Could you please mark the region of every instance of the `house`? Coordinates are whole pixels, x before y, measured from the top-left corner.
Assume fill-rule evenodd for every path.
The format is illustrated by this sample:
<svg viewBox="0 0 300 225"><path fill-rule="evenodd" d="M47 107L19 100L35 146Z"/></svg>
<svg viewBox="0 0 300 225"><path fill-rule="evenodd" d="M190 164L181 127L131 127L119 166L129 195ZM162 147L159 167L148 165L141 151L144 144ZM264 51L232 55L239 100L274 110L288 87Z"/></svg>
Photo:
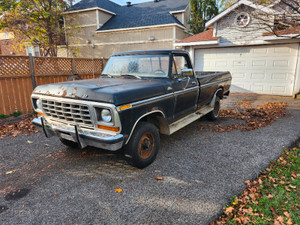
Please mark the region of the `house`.
<svg viewBox="0 0 300 225"><path fill-rule="evenodd" d="M17 35L15 35L15 33L11 31L4 30L3 32L0 32L0 55L27 55L31 54L34 56L40 56L40 51L39 46L34 46L28 43L24 43L24 38Z"/></svg>
<svg viewBox="0 0 300 225"><path fill-rule="evenodd" d="M2 31L4 32L0 32L0 55L12 55L16 54L15 51L16 50L12 47L13 45L14 33L12 32L6 31Z"/></svg>
<svg viewBox="0 0 300 225"><path fill-rule="evenodd" d="M122 51L156 49L173 49L177 40L181 40L188 36L187 31L189 27L188 22L190 18L190 7L189 0L153 0L149 2L137 4L133 4L129 1L126 6L121 6L108 0L82 0L64 13L64 19L66 30L66 35L67 45L60 47L59 56L69 56L76 55L80 57L105 57L109 57L112 53Z"/></svg>
<svg viewBox="0 0 300 225"><path fill-rule="evenodd" d="M299 32L292 31L288 29L280 31L279 34L286 34L280 37L276 36L263 27L259 27L258 24L262 25L256 16L257 13L267 16L277 14L276 8L281 1L277 1L269 7L258 5L246 0L240 0L211 20L207 22L206 26L209 30L179 41L175 44L177 48L183 48L189 51L193 60L196 70L205 71L231 71L233 78L231 92L238 92L264 94L288 96L292 96L299 92L300 86L300 59ZM295 38L290 39L293 34Z"/></svg>

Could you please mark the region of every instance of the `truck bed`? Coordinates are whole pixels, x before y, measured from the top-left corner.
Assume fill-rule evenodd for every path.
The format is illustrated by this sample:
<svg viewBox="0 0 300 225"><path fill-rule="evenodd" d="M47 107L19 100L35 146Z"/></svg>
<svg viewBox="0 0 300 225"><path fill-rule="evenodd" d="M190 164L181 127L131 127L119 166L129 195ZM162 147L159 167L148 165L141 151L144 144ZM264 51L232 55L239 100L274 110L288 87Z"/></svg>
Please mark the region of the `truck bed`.
<svg viewBox="0 0 300 225"><path fill-rule="evenodd" d="M211 72L195 71L196 75L197 78L201 86L211 84L209 83L218 82L222 82L231 78L230 72L226 71L222 72Z"/></svg>
<svg viewBox="0 0 300 225"><path fill-rule="evenodd" d="M217 89L222 88L223 90L224 95L228 95L231 83L231 76L230 72L224 71L225 72L221 72L199 71L195 71L197 79L200 84L200 94L198 102L198 106L203 106L203 104L206 104L210 102L213 96L213 94Z"/></svg>

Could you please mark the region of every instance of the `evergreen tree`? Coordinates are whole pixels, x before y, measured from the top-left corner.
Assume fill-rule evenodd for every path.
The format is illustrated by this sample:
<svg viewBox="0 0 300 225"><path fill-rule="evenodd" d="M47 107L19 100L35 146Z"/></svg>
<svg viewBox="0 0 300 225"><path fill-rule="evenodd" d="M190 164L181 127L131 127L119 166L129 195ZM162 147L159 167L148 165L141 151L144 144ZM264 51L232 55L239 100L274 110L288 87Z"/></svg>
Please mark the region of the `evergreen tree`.
<svg viewBox="0 0 300 225"><path fill-rule="evenodd" d="M190 0L191 6L191 12L190 29L191 33L196 34L202 32L206 30L205 25L206 22L210 20L215 16L218 14L218 1L216 0Z"/></svg>

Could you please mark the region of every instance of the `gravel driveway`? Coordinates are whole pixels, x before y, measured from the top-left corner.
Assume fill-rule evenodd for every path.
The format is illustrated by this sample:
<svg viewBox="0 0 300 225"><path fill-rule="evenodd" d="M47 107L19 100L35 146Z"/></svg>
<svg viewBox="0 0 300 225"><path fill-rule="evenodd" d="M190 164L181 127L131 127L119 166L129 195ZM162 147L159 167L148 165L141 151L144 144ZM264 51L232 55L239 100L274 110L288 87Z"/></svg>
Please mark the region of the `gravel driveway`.
<svg viewBox="0 0 300 225"><path fill-rule="evenodd" d="M270 162L279 156L284 146L288 146L300 136L300 101L287 98L261 96L233 95L224 102L223 107L232 107L234 103L244 100L253 100L258 103L277 101L286 101L289 105L288 111L289 115L264 128L245 132L235 130L231 132L213 133L206 130L199 132L199 126L205 124L214 124L205 120L198 121L172 135L162 137L160 151L156 160L153 164L142 170L131 167L124 160L121 155L90 148L82 150L72 150L64 146L55 138L47 139L40 133L27 136L21 135L14 138L8 138L0 140L0 224L208 224L220 215L222 208L228 204L232 196L240 194L245 187L244 181L255 178ZM217 124L237 122L226 119L220 119ZM118 188L122 189L121 194L114 191ZM158 175L164 180L155 180Z"/></svg>

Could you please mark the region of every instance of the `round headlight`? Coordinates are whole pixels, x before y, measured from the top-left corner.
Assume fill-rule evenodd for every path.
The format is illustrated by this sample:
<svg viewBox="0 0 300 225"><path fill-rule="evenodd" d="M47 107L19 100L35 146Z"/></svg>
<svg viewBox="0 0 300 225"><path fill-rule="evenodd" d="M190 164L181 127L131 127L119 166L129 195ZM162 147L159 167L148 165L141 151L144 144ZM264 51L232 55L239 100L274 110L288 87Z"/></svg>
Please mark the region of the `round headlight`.
<svg viewBox="0 0 300 225"><path fill-rule="evenodd" d="M37 108L41 108L42 103L41 105L42 102L41 99L37 99L36 103L37 107Z"/></svg>
<svg viewBox="0 0 300 225"><path fill-rule="evenodd" d="M101 111L101 117L104 122L111 122L112 120L112 116L110 110L104 109Z"/></svg>

